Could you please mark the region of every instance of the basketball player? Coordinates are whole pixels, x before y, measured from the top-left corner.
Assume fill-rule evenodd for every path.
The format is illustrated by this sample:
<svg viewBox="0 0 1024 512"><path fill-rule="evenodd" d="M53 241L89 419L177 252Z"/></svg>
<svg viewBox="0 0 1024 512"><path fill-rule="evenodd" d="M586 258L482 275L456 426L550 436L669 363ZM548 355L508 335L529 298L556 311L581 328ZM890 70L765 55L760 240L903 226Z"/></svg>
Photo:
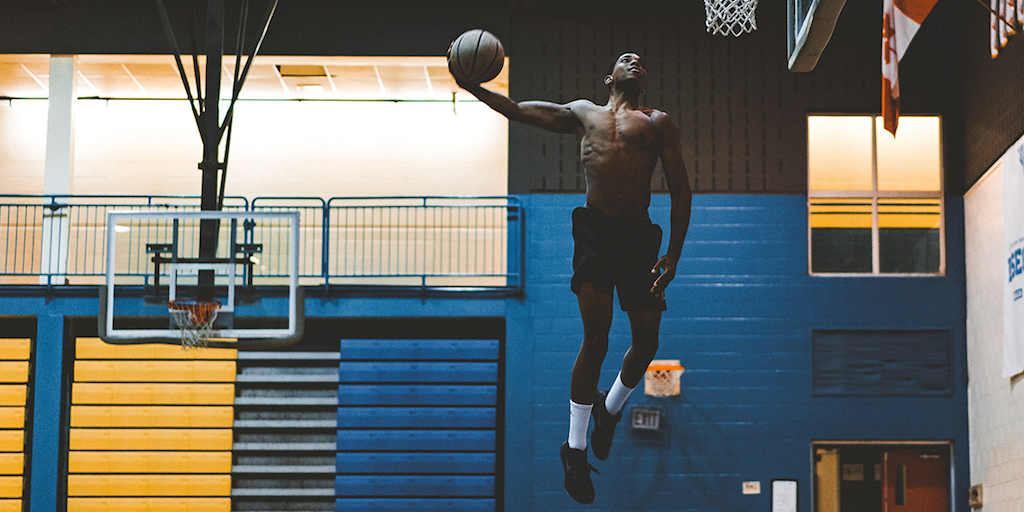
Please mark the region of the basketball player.
<svg viewBox="0 0 1024 512"><path fill-rule="evenodd" d="M490 107L510 119L558 133L575 134L580 144L580 156L587 182L585 206L575 209L572 214L575 249L571 287L577 296L583 323L584 337L571 375L569 438L561 449L566 491L580 503L592 503L595 494L589 472L597 470L587 462L587 431L591 415L596 423L590 441L597 459L606 459L625 401L641 380L658 347L658 335L662 311L666 309L665 288L673 278L689 224L692 194L681 153L680 133L674 122L663 112L640 106L639 99L648 81L644 61L634 53L624 53L614 62L604 80L610 91L609 101L603 107L583 98L563 105L542 101L517 102L474 84L458 84ZM600 370L607 351L614 289L618 289L620 306L629 316L633 342L624 356L620 372L607 394L597 388ZM671 197L670 232L667 253L658 258L663 231L648 218L652 174L660 157Z"/></svg>

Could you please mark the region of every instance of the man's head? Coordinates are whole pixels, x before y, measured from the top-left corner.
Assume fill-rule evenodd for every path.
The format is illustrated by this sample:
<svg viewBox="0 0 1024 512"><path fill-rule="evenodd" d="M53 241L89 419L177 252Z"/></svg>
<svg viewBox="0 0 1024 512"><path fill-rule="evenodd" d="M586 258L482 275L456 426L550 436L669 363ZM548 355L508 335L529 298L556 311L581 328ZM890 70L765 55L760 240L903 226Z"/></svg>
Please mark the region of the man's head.
<svg viewBox="0 0 1024 512"><path fill-rule="evenodd" d="M605 78L605 84L611 88L614 87L624 92L635 89L637 93L643 93L646 87L647 81L646 62L636 53L628 52L619 56L609 67L607 76Z"/></svg>

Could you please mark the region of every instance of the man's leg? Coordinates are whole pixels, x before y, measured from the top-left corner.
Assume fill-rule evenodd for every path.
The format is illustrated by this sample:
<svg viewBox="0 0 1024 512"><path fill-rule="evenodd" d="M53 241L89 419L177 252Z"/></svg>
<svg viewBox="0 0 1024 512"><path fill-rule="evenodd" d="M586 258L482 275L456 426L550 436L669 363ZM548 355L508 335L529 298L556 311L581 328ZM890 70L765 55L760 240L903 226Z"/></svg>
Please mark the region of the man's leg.
<svg viewBox="0 0 1024 512"><path fill-rule="evenodd" d="M623 364L618 376L607 394L598 391L597 396L601 403L595 403L592 410L595 420L595 427L591 436L592 448L596 457L602 461L608 457L616 426L621 417L621 411L628 397L639 383L658 348L658 334L660 323L661 311L636 310L628 312L632 331L632 345L623 358Z"/></svg>
<svg viewBox="0 0 1024 512"><path fill-rule="evenodd" d="M584 330L584 337L572 371L570 398L576 403L589 405L593 403L593 398L599 379L601 366L607 353L609 332L612 319L612 295L600 292L591 283L583 281L579 288L578 299Z"/></svg>
<svg viewBox="0 0 1024 512"><path fill-rule="evenodd" d="M659 343L658 339L661 317L661 311L640 310L628 312L630 320L632 335L632 344L624 357L620 375L623 385L631 389L636 387L643 378L650 363L655 357Z"/></svg>
<svg viewBox="0 0 1024 512"><path fill-rule="evenodd" d="M608 336L612 315L612 296L598 291L590 282L582 281L577 292L579 305L584 327L584 338L573 368L570 393L570 416L569 439L561 448L561 457L565 474L565 489L579 503L591 503L595 496L589 472L594 468L586 461L587 432L601 365L608 350Z"/></svg>

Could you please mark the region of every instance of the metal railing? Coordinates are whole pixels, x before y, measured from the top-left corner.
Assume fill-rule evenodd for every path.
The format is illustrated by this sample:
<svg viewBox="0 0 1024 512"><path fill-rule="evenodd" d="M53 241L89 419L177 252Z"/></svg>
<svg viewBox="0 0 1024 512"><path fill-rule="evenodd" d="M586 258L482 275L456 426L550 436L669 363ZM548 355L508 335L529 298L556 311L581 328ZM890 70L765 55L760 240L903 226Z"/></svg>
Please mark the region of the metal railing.
<svg viewBox="0 0 1024 512"><path fill-rule="evenodd" d="M451 198L447 197L386 197L369 199L351 198L333 198L327 202L324 237L326 241L324 265L331 284L365 284L429 286L461 286L505 287L510 278L517 280L522 276L509 270L510 236L520 238L520 210L518 202L506 197Z"/></svg>
<svg viewBox="0 0 1024 512"><path fill-rule="evenodd" d="M353 286L479 288L521 288L523 284L523 213L518 197L385 197L331 198L291 197L225 198L225 211L300 211L299 276L302 286ZM0 285L102 284L106 273L106 213L110 210L163 211L199 211L200 198L189 196L88 196L0 195L0 244L6 249L0 264ZM280 230L271 225L261 225L244 233L246 243L262 244L264 264L254 270L254 283L260 285L260 278L278 278L288 270L274 267L288 258L273 257L287 247ZM127 272L147 284L154 267L146 250L146 237L127 241L127 255L119 255L120 272ZM198 242L184 239L183 244ZM155 225L146 229L163 229Z"/></svg>

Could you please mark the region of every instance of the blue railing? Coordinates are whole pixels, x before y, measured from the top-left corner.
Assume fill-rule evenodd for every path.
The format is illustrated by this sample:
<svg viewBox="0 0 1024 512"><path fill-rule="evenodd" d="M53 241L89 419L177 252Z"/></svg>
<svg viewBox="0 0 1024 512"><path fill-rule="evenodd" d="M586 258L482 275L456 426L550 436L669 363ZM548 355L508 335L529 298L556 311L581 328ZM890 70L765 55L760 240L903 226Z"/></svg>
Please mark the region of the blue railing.
<svg viewBox="0 0 1024 512"><path fill-rule="evenodd" d="M300 211L299 272L300 283L305 286L341 286L438 287L473 289L522 287L523 237L522 207L515 196L492 197L383 197L333 198L291 197L225 198L225 211ZM0 265L0 285L29 285L102 284L105 274L106 211L113 210L163 211L199 211L200 198L189 196L88 196L0 195L0 244L6 249ZM245 233L246 242L264 245L264 265L253 274L257 286L261 277L280 277L287 269L270 268L288 259L274 256L283 247L275 241L276 229L258 227ZM146 283L154 268L143 241L128 244L129 273Z"/></svg>

